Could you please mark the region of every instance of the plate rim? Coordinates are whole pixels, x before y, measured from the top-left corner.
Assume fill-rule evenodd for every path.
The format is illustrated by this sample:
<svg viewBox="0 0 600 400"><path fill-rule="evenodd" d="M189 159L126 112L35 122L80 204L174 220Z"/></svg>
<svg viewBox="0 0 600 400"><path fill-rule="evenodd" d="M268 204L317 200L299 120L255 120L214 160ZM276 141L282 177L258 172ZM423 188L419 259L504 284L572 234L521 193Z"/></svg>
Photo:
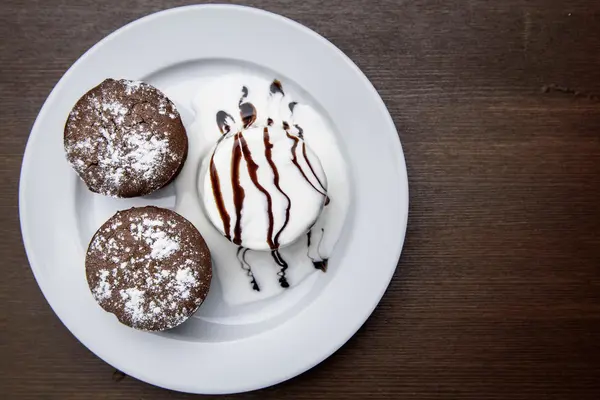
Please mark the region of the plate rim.
<svg viewBox="0 0 600 400"><path fill-rule="evenodd" d="M262 382L255 386L238 388L229 390L205 391L190 390L190 387L174 387L164 382L157 382L133 371L122 369L125 373L150 384L177 391L208 394L218 394L235 393L254 390L275 385L299 375L314 367L337 351L363 326L383 297L395 273L404 244L408 224L409 202L409 190L406 163L399 135L392 118L380 95L366 76L351 59L327 39L311 29L287 17L268 11L247 6L215 4L201 4L170 8L147 15L126 24L104 37L82 54L67 70L55 85L41 107L30 132L23 156L19 181L19 215L22 237L29 264L40 289L51 308L68 330L87 348L110 365L115 365L98 351L92 350L88 344L83 341L66 322L49 299L50 288L44 284L39 270L32 260L36 259L28 233L29 229L28 218L24 207L26 192L25 179L28 175L32 161L30 153L36 137L40 135L40 122L49 105L53 102L59 87L65 82L74 69L98 48L107 42L114 39L126 30L162 17L195 9L227 9L262 14L279 20L304 34L311 35L341 57L347 66L353 69L356 75L373 95L373 99L378 103L376 108L381 109L386 118L385 122L396 135L396 140L390 140L394 145L393 153L397 156L395 173L401 180L401 204L406 205L400 212L401 220L396 222L398 226L398 245L394 252L396 263L385 278L385 283L377 295L377 300L369 307L369 311L359 318L360 322L346 333L342 339L292 373Z"/></svg>

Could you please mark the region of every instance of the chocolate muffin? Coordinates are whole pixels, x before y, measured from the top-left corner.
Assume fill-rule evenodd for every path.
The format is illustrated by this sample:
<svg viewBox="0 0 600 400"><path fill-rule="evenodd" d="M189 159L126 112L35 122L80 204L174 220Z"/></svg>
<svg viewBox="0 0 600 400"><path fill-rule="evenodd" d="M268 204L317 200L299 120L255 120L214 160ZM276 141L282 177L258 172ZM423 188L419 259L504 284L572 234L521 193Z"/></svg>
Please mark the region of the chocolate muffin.
<svg viewBox="0 0 600 400"><path fill-rule="evenodd" d="M76 103L67 120L64 133L64 143L67 159L91 191L115 197L134 197L148 194L168 184L174 179L182 168L187 155L188 141L185 129L175 105L159 90L145 83L136 81L108 79L88 92Z"/></svg>
<svg viewBox="0 0 600 400"><path fill-rule="evenodd" d="M94 235L87 250L85 265L88 284L95 299L105 311L112 313L125 325L145 331L159 331L172 328L182 323L194 313L206 298L209 289L212 273L210 252L201 235L191 223L174 211L148 206L116 212Z"/></svg>

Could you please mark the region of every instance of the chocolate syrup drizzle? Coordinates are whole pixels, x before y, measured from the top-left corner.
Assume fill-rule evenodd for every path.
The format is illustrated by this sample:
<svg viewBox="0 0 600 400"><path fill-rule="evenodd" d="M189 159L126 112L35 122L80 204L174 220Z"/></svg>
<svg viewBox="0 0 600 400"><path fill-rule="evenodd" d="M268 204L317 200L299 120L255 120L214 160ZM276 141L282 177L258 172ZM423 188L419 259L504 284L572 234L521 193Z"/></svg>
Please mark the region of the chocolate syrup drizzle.
<svg viewBox="0 0 600 400"><path fill-rule="evenodd" d="M286 261L281 257L281 255L278 250L273 250L271 254L276 263L280 266L280 271L276 274L279 276L279 280L280 286L284 288L288 288L289 284L285 275L285 271L288 269L288 265Z"/></svg>
<svg viewBox="0 0 600 400"><path fill-rule="evenodd" d="M241 131L235 134L232 150L232 157L231 180L236 218L232 239L231 234L231 219L225 207L220 186L220 179L214 161L214 152L210 161L210 176L216 205L224 225L225 237L239 246L241 242L242 229L241 218L245 192L240 182L240 161L244 158L250 178L257 189L265 195L267 201L268 221L267 243L271 249L271 254L275 262L280 268L278 274L280 287L288 288L289 284L286 277L287 263L282 257L279 251L279 237L289 223L291 204L291 199L281 188L279 182L279 172L272 158L272 144L269 136L268 127L264 127L263 137L266 159L273 172L273 179L275 187L288 200L284 223L273 237L274 227L273 202L270 193L259 183L257 173L259 166L255 163L248 145ZM330 202L323 184L317 175L307 156L305 144L302 140L302 154L311 172L321 187L321 191L311 182L298 162L296 151L301 138L303 140L303 130L299 125L293 125L298 131L298 137L289 134L290 125L284 120L282 124L288 138L294 141L291 148L292 161L307 182L319 193L325 197L325 206ZM257 111L253 104L244 101L248 96L248 87L242 86L242 95L238 104L244 130L249 127L257 120ZM260 288L246 259L247 249L240 246L236 254L242 268L251 279L252 289L260 292ZM216 116L217 125L223 136L218 140L217 146L231 128L228 122L234 120L226 111L219 111ZM311 260L315 268L325 272L327 268L327 258L319 261L312 258L309 253L311 242L311 231L307 233L308 245L307 255ZM270 94L284 94L280 80L274 80L270 87ZM290 102L288 106L293 114L297 102ZM317 253L320 257L319 250L324 234L324 229L317 248ZM272 127L274 120L268 117L267 125Z"/></svg>
<svg viewBox="0 0 600 400"><path fill-rule="evenodd" d="M247 129L249 127L256 121L257 115L255 107L250 103L244 103L240 105L240 111L241 117L243 124L244 129Z"/></svg>
<svg viewBox="0 0 600 400"><path fill-rule="evenodd" d="M327 271L328 260L321 257L320 253L320 249L322 241L324 237L324 228L321 228L322 233L321 237L317 246L317 254L321 260L316 260L310 256L310 250L311 242L312 230L307 233L307 255L312 261L315 268L325 272Z"/></svg>
<svg viewBox="0 0 600 400"><path fill-rule="evenodd" d="M230 132L230 127L228 123L227 122L228 119L232 121L233 121L233 118L226 112L222 110L217 112L216 117L216 122L221 133L222 134L226 134Z"/></svg>
<svg viewBox="0 0 600 400"><path fill-rule="evenodd" d="M242 133L238 133L241 145L242 153L246 162L248 172L251 179L256 188L265 195L267 202L268 222L267 243L272 250L280 247L273 242L274 219L272 207L273 206L271 194L259 183L257 173L259 167L254 161L252 157L251 152Z"/></svg>
<svg viewBox="0 0 600 400"><path fill-rule="evenodd" d="M290 136L288 131L290 128L289 124L285 121L283 121L283 127L288 137L292 138L295 142L292 148L293 161L303 176L309 183L313 188L325 197L325 207L330 203L330 198L325 194L326 190L323 184L315 172L307 156L306 151L306 146L304 140L302 143L302 152L303 156L313 175L316 179L320 186L322 191L317 189L308 179L299 165L296 158L295 152L295 148L298 144L298 140ZM298 131L298 137L303 139L303 129L297 124L293 125ZM297 103L292 101L289 105L290 111L293 113L294 108Z"/></svg>
<svg viewBox="0 0 600 400"><path fill-rule="evenodd" d="M216 205L223 223L224 227L225 237L229 240L231 240L230 231L230 217L225 207L223 198L222 193L220 187L220 179L214 161L214 151L210 161L210 178ZM221 138L217 144L217 147L221 140Z"/></svg>
<svg viewBox="0 0 600 400"><path fill-rule="evenodd" d="M298 131L298 136L303 139L303 129L298 125L296 124L294 125L295 127Z"/></svg>
<svg viewBox="0 0 600 400"><path fill-rule="evenodd" d="M241 225L241 213L245 196L245 192L240 183L240 163L242 155L240 140L241 133L237 133L234 138L234 142L232 150L232 161L231 178L233 193L233 197L236 215L236 221L234 231L233 243L240 245L241 243L241 234L242 230Z"/></svg>
<svg viewBox="0 0 600 400"><path fill-rule="evenodd" d="M256 121L257 115L256 109L252 104L248 102L244 102L248 95L248 90L246 86L243 86L242 91L242 95L240 99L238 104L243 125L243 128L246 129L252 125Z"/></svg>
<svg viewBox="0 0 600 400"><path fill-rule="evenodd" d="M320 186L324 193L326 190L323 184L315 172L312 165L309 160L306 153L306 146L304 140L302 143L302 150L303 156L313 175L316 179ZM323 205L327 206L330 202L330 198L325 193L325 204Z"/></svg>
<svg viewBox="0 0 600 400"><path fill-rule="evenodd" d="M238 106L240 106L247 97L249 93L248 88L245 86L243 86L242 89L242 95L239 101Z"/></svg>
<svg viewBox="0 0 600 400"><path fill-rule="evenodd" d="M241 247L238 247L237 253L236 255L241 264L241 268L245 271L248 277L250 277L250 282L254 291L260 291L260 288L255 278L250 265L246 259L246 254L249 249ZM239 256L241 252L241 257Z"/></svg>
<svg viewBox="0 0 600 400"><path fill-rule="evenodd" d="M291 149L292 161L306 181L313 187L313 189L322 195L327 199L325 201L327 205L329 202L328 196L327 196L323 187L323 191L318 189L308 178L302 168L299 164L296 154L296 149L300 141L298 137L291 135L286 129L286 134L288 138L292 139L294 142ZM306 155L305 146L304 142L302 143L303 149L303 153L304 157L312 172L315 176L321 187L323 186L318 178L315 173ZM287 124L288 123L284 122L284 129Z"/></svg>
<svg viewBox="0 0 600 400"><path fill-rule="evenodd" d="M285 95L280 81L276 79L275 79L270 86L270 93L273 94L280 93L281 95Z"/></svg>
<svg viewBox="0 0 600 400"><path fill-rule="evenodd" d="M308 158L306 152L306 146L304 141L302 141L302 152L303 156L313 175L315 177L321 188L321 190L317 189L313 183L309 180L304 172L298 163L295 150L300 140L294 136L289 134L290 125L287 121L283 121L282 125L288 137L295 141L292 147L292 160L305 179L314 189L325 197L325 206L330 203L330 199L326 194L326 190L323 184L315 172L313 167ZM300 139L303 139L303 129L297 124L294 125L298 132L297 135ZM291 102L287 105L293 114L294 109L298 102Z"/></svg>
<svg viewBox="0 0 600 400"><path fill-rule="evenodd" d="M275 236L273 242L278 249L279 245L279 236L289 223L291 204L291 200L287 194L281 189L279 182L279 173L277 168L275 164L272 159L272 151L273 145L271 144L268 129L266 126L264 129L263 137L265 150L265 157L271 168L273 173L273 177L274 184L277 189L287 200L287 204L284 223Z"/></svg>

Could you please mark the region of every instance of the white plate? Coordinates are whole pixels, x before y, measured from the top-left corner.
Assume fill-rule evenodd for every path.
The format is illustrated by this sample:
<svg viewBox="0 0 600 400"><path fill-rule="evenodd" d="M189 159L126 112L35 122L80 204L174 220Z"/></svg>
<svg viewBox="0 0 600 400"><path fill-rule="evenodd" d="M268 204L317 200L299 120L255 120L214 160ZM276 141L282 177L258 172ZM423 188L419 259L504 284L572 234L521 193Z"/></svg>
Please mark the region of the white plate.
<svg viewBox="0 0 600 400"><path fill-rule="evenodd" d="M375 308L393 276L403 243L408 216L408 184L403 154L393 122L377 92L356 66L338 49L318 34L288 19L266 12L244 7L211 5L183 7L154 14L127 25L101 41L79 59L65 74L48 97L33 127L25 153L20 184L20 217L24 242L33 272L46 298L60 319L83 344L104 360L127 374L152 384L175 390L196 393L229 393L259 389L291 378L309 369L333 353L355 333ZM272 304L264 306L271 311L257 318L255 308L244 321L245 310L239 310L233 321L196 317L176 330L160 334L143 333L120 325L113 316L102 311L90 294L84 275L84 257L87 244L99 216L135 204L164 204L172 201L172 190L166 189L157 195L124 203L95 202L65 161L62 138L67 113L81 95L107 77L121 77L146 80L159 86L193 75L239 63L281 76L304 92L333 122L344 153L349 161L352 201L344 233L331 259L329 273L316 275L279 299L279 312L273 311ZM211 290L207 308L218 308L219 301Z"/></svg>

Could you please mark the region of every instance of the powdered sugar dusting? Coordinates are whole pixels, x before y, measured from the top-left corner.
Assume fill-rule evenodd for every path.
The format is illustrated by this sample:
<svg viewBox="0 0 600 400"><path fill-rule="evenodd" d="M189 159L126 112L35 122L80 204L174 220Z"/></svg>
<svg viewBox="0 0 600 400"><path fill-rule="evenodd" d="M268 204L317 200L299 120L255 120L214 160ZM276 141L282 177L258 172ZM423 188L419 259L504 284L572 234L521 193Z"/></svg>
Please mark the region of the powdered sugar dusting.
<svg viewBox="0 0 600 400"><path fill-rule="evenodd" d="M142 125L138 125L127 131L125 142L115 143L118 132L109 133L105 130L101 129L106 142L105 152L98 156L98 165L104 168L109 180L115 186L119 184L126 173L144 181L150 181L155 175L157 167L163 167L161 161L164 160L169 152L169 140L166 138L160 139L156 138L152 132L148 130Z"/></svg>
<svg viewBox="0 0 600 400"><path fill-rule="evenodd" d="M109 273L108 270L103 269L99 271L99 277L100 279L98 285L93 289L93 293L95 297L99 300L104 300L110 297L112 293L111 292L111 285L107 282L107 278Z"/></svg>
<svg viewBox="0 0 600 400"><path fill-rule="evenodd" d="M145 314L144 310L143 305L145 301L144 296L144 292L136 288L128 288L120 291L121 297L124 301L124 306L127 313L130 314L131 318L134 322L138 322L145 318Z"/></svg>
<svg viewBox="0 0 600 400"><path fill-rule="evenodd" d="M112 100L114 101L109 101L101 103L101 107L104 112L109 112L114 118L116 123L119 124L123 123L124 117L128 112L128 108L121 102Z"/></svg>
<svg viewBox="0 0 600 400"><path fill-rule="evenodd" d="M176 279L178 283L182 286L188 286L195 283L197 281L196 280L190 267L187 268L183 268L178 270L176 275Z"/></svg>
<svg viewBox="0 0 600 400"><path fill-rule="evenodd" d="M148 135L147 133L144 135L133 135L126 139L133 150L125 156L130 162L133 169L141 173L145 179L151 179L154 174L154 171L158 161L168 153L168 149L169 143L167 139L159 139L153 136L149 140L145 140Z"/></svg>
<svg viewBox="0 0 600 400"><path fill-rule="evenodd" d="M127 95L130 95L135 92L140 88L143 83L144 82L139 81L125 80L123 80L126 87L125 91Z"/></svg>
<svg viewBox="0 0 600 400"><path fill-rule="evenodd" d="M146 219L137 224L133 223L130 226L131 233L140 240L144 240L150 247L150 258L155 259L164 259L172 254L180 248L179 240L176 235L168 235L166 231L160 228L165 224L159 220Z"/></svg>
<svg viewBox="0 0 600 400"><path fill-rule="evenodd" d="M180 294L182 298L189 298L189 292L190 288L196 284L196 279L191 268L187 267L178 270L176 274L175 278L177 282L177 289Z"/></svg>
<svg viewBox="0 0 600 400"><path fill-rule="evenodd" d="M151 258L162 259L168 256L174 252L179 249L179 243L176 241L166 237L161 237L156 240L152 245Z"/></svg>

